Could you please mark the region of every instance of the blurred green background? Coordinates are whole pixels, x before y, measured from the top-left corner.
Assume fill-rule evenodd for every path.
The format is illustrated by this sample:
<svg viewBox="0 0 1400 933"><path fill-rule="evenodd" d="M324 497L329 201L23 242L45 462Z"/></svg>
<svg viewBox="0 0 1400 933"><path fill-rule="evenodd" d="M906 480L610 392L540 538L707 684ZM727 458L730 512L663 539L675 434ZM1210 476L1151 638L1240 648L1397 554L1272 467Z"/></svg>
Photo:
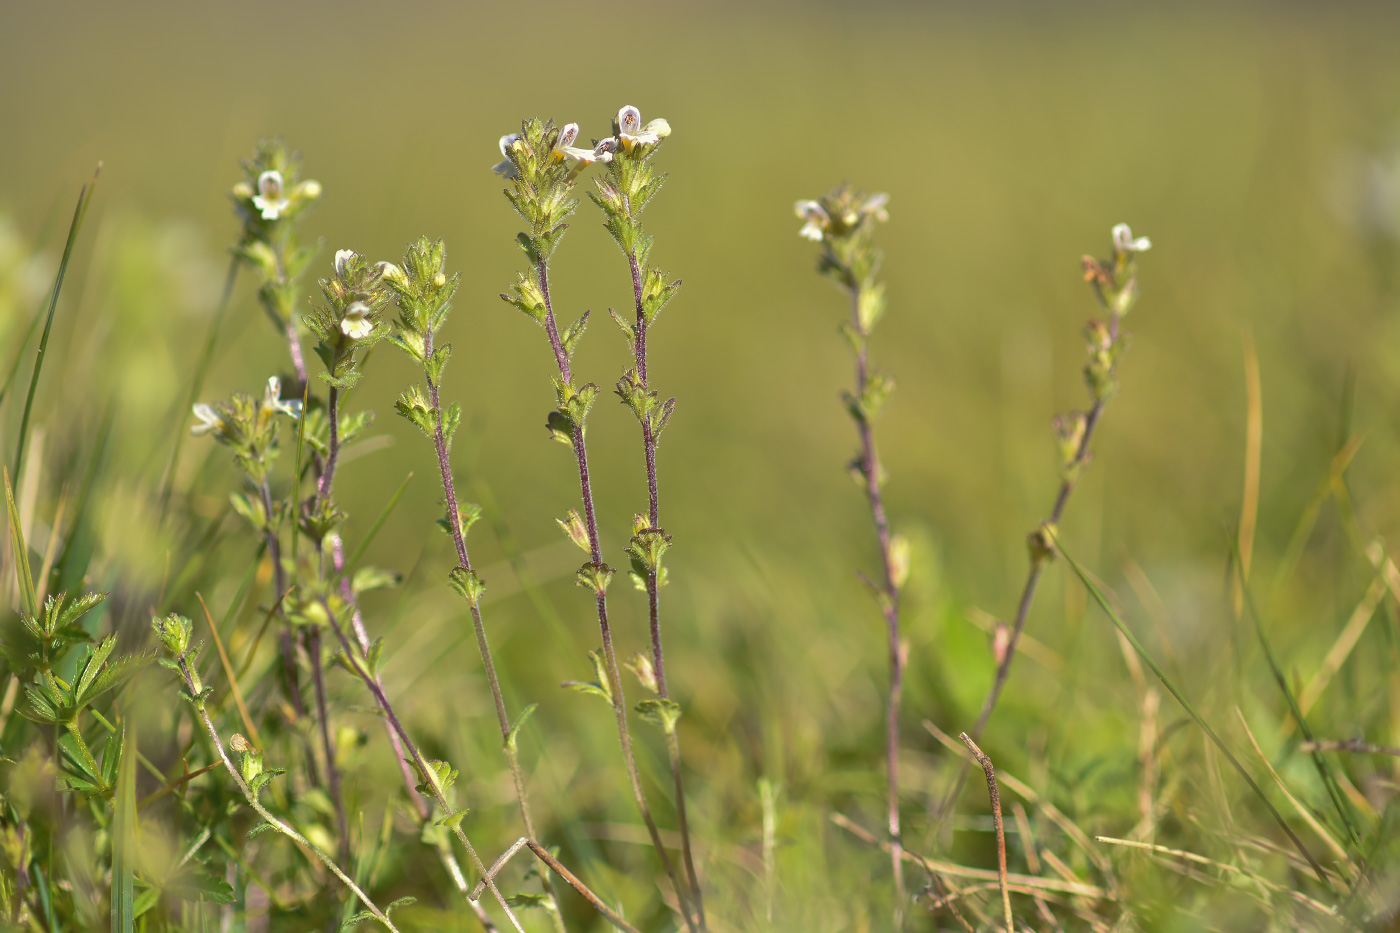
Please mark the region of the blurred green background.
<svg viewBox="0 0 1400 933"><path fill-rule="evenodd" d="M971 608L1008 618L1025 571L1024 536L1048 511L1057 482L1049 422L1054 412L1083 405L1081 324L1095 311L1077 260L1107 253L1114 222L1151 237L1121 383L1063 528L1075 555L1116 588L1134 625L1152 625L1123 572L1134 563L1159 595L1158 630L1186 687L1221 715L1235 701L1277 717L1279 701L1228 601L1229 536L1240 517L1244 455L1246 334L1257 343L1263 390L1262 483L1254 567L1286 665L1309 677L1370 578L1330 505L1296 572L1275 588L1274 573L1307 501L1345 436L1366 433L1348 480L1362 541L1400 538L1396 403L1400 374L1395 265L1400 207L1400 13L1386 4L664 4L54 3L0 6L0 347L7 367L52 272L75 191L102 160L97 199L59 308L37 412L47 470L30 495L40 524L91 453L107 405L116 417L96 579L161 600L162 582L186 563L177 529L158 529L153 501L238 229L225 195L258 137L283 135L326 193L300 229L325 240L321 269L339 247L393 259L419 233L444 237L463 282L447 332L457 350L444 392L466 410L455 456L464 495L490 507L470 544L491 589L486 612L513 706L540 702L527 742L537 807L605 893L639 905L653 897L635 827L605 709L556 687L590 673L583 652L597 641L588 598L571 585L576 556L552 522L578 499L572 464L544 432L551 360L536 328L497 298L520 265L515 218L491 172L498 137L532 114L581 123L583 137L599 137L623 103L675 129L658 161L672 176L647 214L657 261L686 284L653 333L652 383L680 401L660 454L663 521L676 540L665 599L670 678L688 710L681 734L711 880L724 891L750 890L759 816L755 779L767 775L785 786L785 898L794 927L854 929L873 908L831 874L880 875L885 860L823 825L828 806L878 825L885 660L879 616L852 571L876 561L867 510L843 469L856 440L836 395L852 378L838 325L845 299L818 275L790 205L844 180L892 195L883 243L890 312L874 338L874 358L900 385L878 428L893 523L916 541L906 627L913 646L905 703L909 822L943 791L946 756L918 724L926 716L953 734L971 724L994 664ZM392 399L415 375L386 348L350 404L379 410L375 440L339 474L352 547L408 472L416 475L368 558L410 574L403 588L369 598L369 627L390 639L389 690L467 775L478 837L494 852L515 835L477 649L443 578L451 543L432 526L438 496L428 445L392 413ZM1122 834L1135 817L1136 697L1108 627L1055 567L1028 630L1066 662L1057 673L1023 659L988 734L987 749L1013 772L1038 774L1097 830ZM630 302L626 264L585 202L555 262L553 292L561 317L596 312L576 369L607 388L621 373L627 349L601 312ZM616 563L646 489L632 416L605 395L589 433L606 550ZM257 389L286 356L241 279L203 398ZM1318 733L1351 735L1371 721L1391 740L1382 681L1391 641L1376 624L1319 711ZM192 526L218 513L234 477L223 452L189 441L177 487L189 492ZM213 545L199 580L216 616L228 603L255 541L232 530ZM622 651L644 647L644 601L620 585L613 590ZM375 729L354 792L367 801L393 766ZM546 587L529 599L505 561L502 532L516 539ZM4 405L4 457L12 456L19 407ZM665 757L653 743L646 761L660 802ZM339 673L331 685L344 704L366 702ZM748 910L735 892L715 910Z"/></svg>

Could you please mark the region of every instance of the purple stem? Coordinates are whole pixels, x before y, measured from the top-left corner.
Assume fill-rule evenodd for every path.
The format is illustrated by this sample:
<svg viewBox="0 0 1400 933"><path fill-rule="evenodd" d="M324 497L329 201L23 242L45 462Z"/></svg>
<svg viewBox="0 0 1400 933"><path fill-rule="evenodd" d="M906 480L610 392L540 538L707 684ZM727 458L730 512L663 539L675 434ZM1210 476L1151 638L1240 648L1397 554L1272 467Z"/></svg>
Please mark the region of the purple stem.
<svg viewBox="0 0 1400 933"><path fill-rule="evenodd" d="M678 735L671 729L667 734L668 755L672 772L678 821L682 844L682 855L700 928L705 930L706 924L702 893L694 861L689 829ZM648 606L653 668L656 679L658 697L669 700L659 617L659 581L657 572L650 572L647 578ZM647 323L642 304L642 273L634 251L628 255L633 288L636 318L635 361L638 380L645 391L648 387ZM650 420L644 417L641 421L649 500L649 520L653 528L660 529L658 484L656 464L656 440Z"/></svg>
<svg viewBox="0 0 1400 933"><path fill-rule="evenodd" d="M663 844L645 796L636 764L626 716L626 702L609 621L605 594L599 593L596 600L598 620L603 644L604 656L621 747L633 794L653 844L676 894L688 929L697 930L696 922L691 913L689 900ZM577 462L592 562L601 565L603 560L590 481L585 440L580 426L574 426L572 440ZM567 355L560 340L549 294L547 263L542 259L537 265L538 281L545 300L545 327L562 379L571 385L572 378Z"/></svg>
<svg viewBox="0 0 1400 933"><path fill-rule="evenodd" d="M362 680L375 698L377 703L423 776L445 817L451 814L450 805L436 784L431 767L408 735L394 711L380 682L365 669L351 646L343 628L338 622L327 601L323 598L321 602L331 627L335 633L355 674ZM456 825L452 830L466 850L473 865L482 876L487 878L487 885L517 930L523 932L518 920L495 884L488 876L487 869L460 826Z"/></svg>
<svg viewBox="0 0 1400 933"><path fill-rule="evenodd" d="M887 826L890 839L891 864L896 890L896 926L902 922L904 896L903 863L899 803L899 722L905 654L900 635L900 592L894 578L891 549L891 534L880 488L880 464L870 423L864 416L856 418L861 447L862 472L865 478L865 490L875 527L882 562L881 603L887 627L890 682L886 714ZM851 289L853 327L862 338L856 356L856 398L864 397L869 379L868 334L862 329L859 315L859 289Z"/></svg>

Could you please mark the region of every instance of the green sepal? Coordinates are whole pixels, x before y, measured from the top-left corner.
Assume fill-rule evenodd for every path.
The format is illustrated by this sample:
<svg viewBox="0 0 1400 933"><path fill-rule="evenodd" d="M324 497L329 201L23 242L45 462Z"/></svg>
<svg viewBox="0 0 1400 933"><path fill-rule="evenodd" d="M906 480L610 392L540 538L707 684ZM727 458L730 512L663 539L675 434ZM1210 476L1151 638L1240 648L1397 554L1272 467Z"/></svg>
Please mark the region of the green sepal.
<svg viewBox="0 0 1400 933"><path fill-rule="evenodd" d="M459 774L458 770L445 761L439 760L430 760L426 763L432 774L427 774L411 759L406 759L414 768L418 775L419 783L415 788L422 794L434 795L438 792L433 788L430 778L435 777L438 788L444 794L455 782Z"/></svg>
<svg viewBox="0 0 1400 933"><path fill-rule="evenodd" d="M395 402L395 408L398 413L416 426L431 440L435 439L435 417L433 409L419 387L413 385L401 395L400 399Z"/></svg>
<svg viewBox="0 0 1400 933"><path fill-rule="evenodd" d="M674 296L682 284L680 280L668 283L663 272L654 268L647 271L642 287L641 302L643 319L647 326L651 325L664 307Z"/></svg>
<svg viewBox="0 0 1400 933"><path fill-rule="evenodd" d="M443 344L435 349L431 357L425 365L427 376L430 386L441 386L441 375L452 353L452 344Z"/></svg>
<svg viewBox="0 0 1400 933"><path fill-rule="evenodd" d="M399 335L392 335L387 338L389 342L399 348L421 365L424 364L425 344L423 336L412 331L405 331Z"/></svg>
<svg viewBox="0 0 1400 933"><path fill-rule="evenodd" d="M681 706L673 700L658 698L650 698L641 701L635 706L636 711L647 721L660 726L667 735L675 734L676 725L682 714Z"/></svg>
<svg viewBox="0 0 1400 933"><path fill-rule="evenodd" d="M604 563L596 562L585 563L576 573L578 585L591 589L597 596L602 597L605 593L614 575L614 570Z"/></svg>
<svg viewBox="0 0 1400 933"><path fill-rule="evenodd" d="M548 413L546 426L553 440L557 441L567 446L573 446L573 434L574 426L567 416L557 410L553 410Z"/></svg>

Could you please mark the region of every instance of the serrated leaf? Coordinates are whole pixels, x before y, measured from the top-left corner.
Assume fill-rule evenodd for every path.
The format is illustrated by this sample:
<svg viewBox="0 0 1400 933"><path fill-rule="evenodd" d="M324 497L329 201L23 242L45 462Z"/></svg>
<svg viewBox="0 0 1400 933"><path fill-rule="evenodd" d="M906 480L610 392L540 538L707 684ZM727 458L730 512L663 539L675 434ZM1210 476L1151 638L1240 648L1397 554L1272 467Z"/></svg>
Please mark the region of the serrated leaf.
<svg viewBox="0 0 1400 933"><path fill-rule="evenodd" d="M517 751L517 745L518 733L524 724L536 710L538 704L531 703L524 708L515 722L509 729L504 740L505 747L513 754Z"/></svg>
<svg viewBox="0 0 1400 933"><path fill-rule="evenodd" d="M352 578L352 590L356 595L375 589L396 587L402 580L402 574L393 571L372 567L362 567L356 570Z"/></svg>
<svg viewBox="0 0 1400 933"><path fill-rule="evenodd" d="M438 825L446 827L453 830L457 829L463 819L470 811L470 807L463 807L445 816L441 817L434 821Z"/></svg>
<svg viewBox="0 0 1400 933"><path fill-rule="evenodd" d="M396 908L405 907L413 904L417 901L416 897L410 896L406 896L393 900L383 908L384 915L389 916Z"/></svg>
<svg viewBox="0 0 1400 933"><path fill-rule="evenodd" d="M569 326L561 338L561 343L567 358L572 359L579 341L586 330L588 321L591 311L586 311L573 324Z"/></svg>
<svg viewBox="0 0 1400 933"><path fill-rule="evenodd" d="M678 703L670 699L651 698L640 701L634 708L645 720L661 727L668 735L674 733L676 725L682 714L682 710Z"/></svg>

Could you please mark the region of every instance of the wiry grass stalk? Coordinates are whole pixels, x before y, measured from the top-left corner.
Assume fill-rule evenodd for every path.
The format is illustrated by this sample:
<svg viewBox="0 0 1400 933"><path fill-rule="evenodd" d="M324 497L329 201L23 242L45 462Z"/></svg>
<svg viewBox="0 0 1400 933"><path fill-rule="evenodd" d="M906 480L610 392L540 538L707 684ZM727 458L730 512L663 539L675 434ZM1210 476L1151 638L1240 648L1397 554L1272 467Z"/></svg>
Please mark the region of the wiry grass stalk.
<svg viewBox="0 0 1400 933"><path fill-rule="evenodd" d="M166 514L174 486L176 474L184 442L188 433L186 429L192 407L199 398L206 377L212 362L223 320L229 307L241 262L237 255L231 257L220 299L210 323L208 333L191 384L190 390L182 407L178 410L174 444L166 469L160 501L162 519Z"/></svg>
<svg viewBox="0 0 1400 933"><path fill-rule="evenodd" d="M1250 774L1214 730L1156 663L1129 628L1123 623L1102 592L1081 566L1065 550L1059 539L1055 537L1052 542L1056 550L1066 561L1100 607L1156 676L1240 775L1309 865L1321 883L1335 893L1335 889L1324 870Z"/></svg>
<svg viewBox="0 0 1400 933"><path fill-rule="evenodd" d="M398 734L403 746L415 764L456 837L467 853L471 863L483 877L487 877L487 868L461 827L459 820L452 820L453 810L446 797L435 770L431 766L406 731L396 714L379 679L370 673L355 650L327 601L322 598L322 605L330 625L341 644L350 667L370 691L387 720ZM492 880L488 879L487 886L517 931L524 933L523 928L506 900Z"/></svg>
<svg viewBox="0 0 1400 933"><path fill-rule="evenodd" d="M702 893L694 861L685 796L679 740L675 728L665 729L669 761L673 779L678 822L681 838L682 854L698 923L702 931L706 925ZM647 321L643 306L642 274L635 249L628 256L634 296L636 334L634 343L637 378L644 391L648 389ZM647 576L648 613L653 665L659 697L665 701L669 698L661 636L658 570L652 570ZM652 529L661 529L656 458L657 441L650 419L640 418L648 485L649 517Z"/></svg>
<svg viewBox="0 0 1400 933"><path fill-rule="evenodd" d="M23 410L13 464L12 473L18 483L33 404L46 355L47 347L56 308L77 238L89 207L102 166L100 161L92 178L80 191L56 278L50 294L49 305L34 364Z"/></svg>
<svg viewBox="0 0 1400 933"><path fill-rule="evenodd" d="M596 598L597 614L603 646L604 659L623 757L634 797L654 847L677 896L687 927L692 930L698 930L696 918L692 914L688 897L663 843L645 795L636 763L627 718L626 701L609 620L605 593L600 591ZM577 463L592 563L600 565L604 564L588 468L587 450L582 428L576 425L572 431L572 445ZM568 358L558 332L549 291L547 261L541 260L535 267L545 306L544 324L562 381L572 386L572 374Z"/></svg>

